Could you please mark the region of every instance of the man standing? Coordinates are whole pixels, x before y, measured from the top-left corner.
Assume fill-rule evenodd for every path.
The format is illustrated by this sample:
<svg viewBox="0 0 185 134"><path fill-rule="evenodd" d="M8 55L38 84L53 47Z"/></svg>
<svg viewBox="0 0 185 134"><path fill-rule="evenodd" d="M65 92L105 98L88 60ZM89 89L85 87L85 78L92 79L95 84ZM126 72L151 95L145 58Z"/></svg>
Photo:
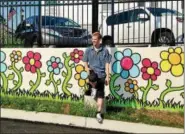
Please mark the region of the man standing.
<svg viewBox="0 0 185 134"><path fill-rule="evenodd" d="M96 95L97 105L97 112L96 117L99 123L102 123L103 119L103 113L104 95L105 94L104 91L105 85L108 85L109 83L109 68L111 60L111 58L109 52L106 48L107 47L102 46L101 42L102 38L101 34L99 32L95 32L92 36L92 40L93 46L90 47L86 49L83 59L86 71L90 74L90 70L93 70L97 75L98 76L96 84L91 82L88 83L92 86L92 87L97 89Z"/></svg>

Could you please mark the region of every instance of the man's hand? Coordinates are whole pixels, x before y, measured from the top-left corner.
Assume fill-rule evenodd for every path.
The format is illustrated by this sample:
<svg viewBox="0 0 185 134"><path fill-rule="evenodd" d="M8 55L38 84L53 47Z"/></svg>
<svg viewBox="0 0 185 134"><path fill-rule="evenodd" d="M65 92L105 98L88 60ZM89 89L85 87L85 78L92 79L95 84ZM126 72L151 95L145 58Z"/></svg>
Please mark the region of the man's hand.
<svg viewBox="0 0 185 134"><path fill-rule="evenodd" d="M105 84L106 86L110 84L109 83L110 81L108 75L105 80Z"/></svg>
<svg viewBox="0 0 185 134"><path fill-rule="evenodd" d="M91 88L96 88L96 86L97 82L93 82L89 81L89 84L93 87Z"/></svg>

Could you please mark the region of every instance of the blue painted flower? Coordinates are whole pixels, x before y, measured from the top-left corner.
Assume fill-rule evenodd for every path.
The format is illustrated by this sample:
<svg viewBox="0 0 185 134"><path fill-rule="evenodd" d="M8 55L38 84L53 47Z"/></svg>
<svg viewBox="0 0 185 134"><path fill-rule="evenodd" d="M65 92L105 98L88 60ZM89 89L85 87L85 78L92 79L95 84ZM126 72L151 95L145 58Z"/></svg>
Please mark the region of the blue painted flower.
<svg viewBox="0 0 185 134"><path fill-rule="evenodd" d="M114 56L116 60L113 64L112 68L113 72L119 74L120 72L120 74L123 79L127 79L129 76L133 78L135 78L139 76L140 72L139 67L136 65L141 61L141 57L140 54L136 53L132 53L132 50L128 48L124 50L123 53L119 51L115 52Z"/></svg>
<svg viewBox="0 0 185 134"><path fill-rule="evenodd" d="M6 58L6 54L2 51L0 51L0 72L3 73L7 70L7 66L4 62Z"/></svg>
<svg viewBox="0 0 185 134"><path fill-rule="evenodd" d="M60 58L58 57L51 56L53 57L49 58L51 59L47 61L48 70L49 72L53 72L55 75L59 75L60 73L60 71L63 67L63 63L62 63Z"/></svg>

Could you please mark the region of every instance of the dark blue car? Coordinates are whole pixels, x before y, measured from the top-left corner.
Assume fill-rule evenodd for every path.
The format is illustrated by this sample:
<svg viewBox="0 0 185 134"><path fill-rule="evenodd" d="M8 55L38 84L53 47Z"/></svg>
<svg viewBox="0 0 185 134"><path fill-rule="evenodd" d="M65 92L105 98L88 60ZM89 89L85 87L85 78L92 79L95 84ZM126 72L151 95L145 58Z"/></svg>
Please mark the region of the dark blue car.
<svg viewBox="0 0 185 134"><path fill-rule="evenodd" d="M39 25L39 16L33 16L28 18L19 24L15 32L16 37L21 39L24 40L24 47L85 47L90 44L91 44L91 36L86 29L82 29L80 25L75 22L74 21L67 18L50 16L44 16L40 17L42 18L40 22L42 24L40 28Z"/></svg>

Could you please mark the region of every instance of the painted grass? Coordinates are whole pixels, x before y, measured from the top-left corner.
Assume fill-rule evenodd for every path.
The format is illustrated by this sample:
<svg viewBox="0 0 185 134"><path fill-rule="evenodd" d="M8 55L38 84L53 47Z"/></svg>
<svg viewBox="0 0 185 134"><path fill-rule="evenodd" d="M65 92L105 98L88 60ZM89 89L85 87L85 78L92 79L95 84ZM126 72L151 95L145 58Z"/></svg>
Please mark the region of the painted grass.
<svg viewBox="0 0 185 134"><path fill-rule="evenodd" d="M1 100L0 104L2 108L4 108L19 109L28 111L45 112L55 113L72 115L86 117L92 117L94 118L96 114L96 109L93 108L89 106L85 106L82 100L76 101L71 101L63 99L64 100L52 99L51 98L45 99L39 99L39 97L37 97L29 96L29 97L21 95L17 96L18 95L12 95L1 93ZM174 127L183 128L184 126L183 122L181 123L168 122L168 121L162 119L158 119L150 117L145 113L149 112L149 110L145 109L141 109L144 111L137 113L138 110L133 108L119 108L107 106L107 112L105 115L105 119L118 120L123 121L143 123L155 125L167 126ZM184 118L183 112L178 112L180 113L176 113L176 115L181 116L179 117ZM170 117L173 116L173 113L170 113ZM137 114L134 116L132 115Z"/></svg>

